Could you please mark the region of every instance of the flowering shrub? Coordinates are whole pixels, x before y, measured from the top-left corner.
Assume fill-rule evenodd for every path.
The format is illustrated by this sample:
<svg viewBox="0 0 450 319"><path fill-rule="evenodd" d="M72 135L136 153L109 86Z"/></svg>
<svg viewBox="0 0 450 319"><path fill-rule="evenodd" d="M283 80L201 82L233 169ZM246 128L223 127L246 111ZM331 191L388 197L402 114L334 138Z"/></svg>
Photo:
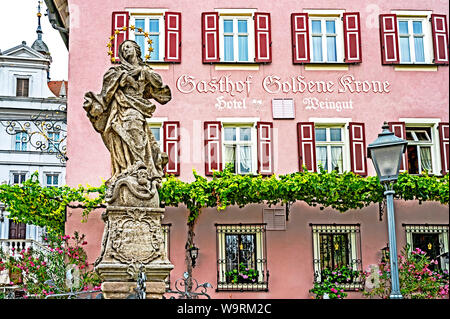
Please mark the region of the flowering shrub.
<svg viewBox="0 0 450 319"><path fill-rule="evenodd" d="M404 298L411 299L431 299L448 297L449 293L449 280L448 271L432 270L438 267L438 261L430 259L425 252L418 248L410 252L407 245L402 251L398 259L399 278L401 294ZM390 263L381 262L372 272L364 272L363 276L366 282L366 286L363 295L370 297L380 297L385 299L389 298L391 287L391 282Z"/></svg>
<svg viewBox="0 0 450 319"><path fill-rule="evenodd" d="M323 299L326 294L329 299L343 299L348 296L344 291L343 284L352 283L361 273L352 269L346 266L342 266L342 267L334 269L326 269L322 270L321 275L321 282L315 282L314 288L308 291L314 294L316 299Z"/></svg>
<svg viewBox="0 0 450 319"><path fill-rule="evenodd" d="M258 278L258 272L257 270L246 267L243 263L240 263L239 268L239 272L236 268L226 273L227 281L233 283L253 283L257 282Z"/></svg>
<svg viewBox="0 0 450 319"><path fill-rule="evenodd" d="M84 235L80 236L76 231L73 236L53 236L44 238L48 251L29 248L16 252L14 256L7 255L0 250L0 271L7 269L10 274L10 285L16 285L25 292L25 297L43 298L47 295L86 290L99 290L100 279L93 271L88 269L87 255L83 247L87 243L84 239Z"/></svg>

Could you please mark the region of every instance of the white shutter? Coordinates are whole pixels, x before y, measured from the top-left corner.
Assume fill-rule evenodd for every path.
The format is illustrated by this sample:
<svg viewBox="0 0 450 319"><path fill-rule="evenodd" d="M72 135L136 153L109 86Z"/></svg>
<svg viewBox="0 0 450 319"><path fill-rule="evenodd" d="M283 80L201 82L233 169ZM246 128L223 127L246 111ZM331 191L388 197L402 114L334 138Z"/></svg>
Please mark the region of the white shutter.
<svg viewBox="0 0 450 319"><path fill-rule="evenodd" d="M272 100L273 119L294 119L295 117L295 113L294 100L292 99L285 99L277 98Z"/></svg>

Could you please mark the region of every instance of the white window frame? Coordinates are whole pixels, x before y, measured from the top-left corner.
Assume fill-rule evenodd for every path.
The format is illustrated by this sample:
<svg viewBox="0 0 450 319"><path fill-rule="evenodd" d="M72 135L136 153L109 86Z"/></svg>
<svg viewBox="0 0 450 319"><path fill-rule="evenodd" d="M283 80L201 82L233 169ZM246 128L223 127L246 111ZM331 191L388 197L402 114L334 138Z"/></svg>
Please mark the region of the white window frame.
<svg viewBox="0 0 450 319"><path fill-rule="evenodd" d="M350 237L348 239L351 246L351 251L349 251L350 255L349 257L352 262L352 269L356 271L358 270L358 262L361 258L361 248L360 235L360 224L350 225L322 224L309 224L312 228L313 252L313 257L314 263L313 265L315 277L315 282L321 282L321 274L320 243L320 234L346 234ZM346 284L343 286L351 285L353 284Z"/></svg>
<svg viewBox="0 0 450 319"><path fill-rule="evenodd" d="M312 10L303 10L304 13L308 13L309 29L309 35L310 51L311 63L327 63L331 64L336 63L345 63L344 58L345 58L344 43L344 33L342 17L346 10L322 10L314 9ZM312 33L312 20L320 20L321 24L322 50L322 61L315 61L314 58L313 40L311 39L316 35ZM336 37L336 61L327 61L327 45L326 41L327 35L332 35ZM336 33L332 34L326 34L326 20L331 20L335 21L335 29Z"/></svg>
<svg viewBox="0 0 450 319"><path fill-rule="evenodd" d="M29 138L30 136L28 131L23 131L19 129L16 129L15 132L16 133L12 135L12 150L16 152L22 152L29 151ZM26 133L28 137L28 141L24 142L22 141L22 137L20 138L21 148L20 150L16 150L16 142L19 140L16 140L18 134L24 134L22 133ZM26 144L26 149L24 150L22 150L22 145L25 144Z"/></svg>
<svg viewBox="0 0 450 319"><path fill-rule="evenodd" d="M52 150L52 151L56 153L59 152L59 147L61 143L61 131L49 131L48 133L47 131L48 143L48 151ZM55 134L58 134L58 140L56 141L54 140ZM49 136L54 135L51 137Z"/></svg>
<svg viewBox="0 0 450 319"><path fill-rule="evenodd" d="M149 36L152 35L159 35L159 45L158 60L149 60L151 63L156 62L165 62L165 14L169 9L127 9L130 15L129 24L136 26L136 19L145 19L144 25L145 24L144 32L148 32ZM149 31L150 23L150 19L159 19L159 33L152 33ZM139 34L137 26L134 31L129 29L129 39L135 41L135 35L143 35L143 32ZM145 38L145 52L143 52L143 55L150 55L149 46L147 42L148 38Z"/></svg>
<svg viewBox="0 0 450 319"><path fill-rule="evenodd" d="M405 129L408 130L408 127L421 128L419 127L430 128L431 134L431 141L433 142L428 145L423 146L431 146L432 166L432 171L428 174L440 175L441 169L440 139L439 134L438 127L441 120L440 119L424 118L399 118L399 121L405 123Z"/></svg>
<svg viewBox="0 0 450 319"><path fill-rule="evenodd" d="M423 11L401 10L394 10L390 12L397 15L398 40L399 50L399 56L400 64L433 64L434 54L431 22L430 22L432 11ZM416 62L414 46L413 21L421 21L422 25L424 52L425 62ZM401 52L399 22L402 21L408 21L409 43L410 54L411 60L410 62L401 61Z"/></svg>
<svg viewBox="0 0 450 319"><path fill-rule="evenodd" d="M168 118L166 117L153 117L155 118L150 118L146 120L149 127L150 128L159 128L160 139L161 140L157 141L160 147L160 150L163 151L164 147L163 142L164 144L164 133L163 128L164 122L168 121Z"/></svg>
<svg viewBox="0 0 450 319"><path fill-rule="evenodd" d="M406 241L409 245L409 249L411 253L413 250L413 237L412 239L413 234L423 233L430 234L439 234L439 242L443 244L443 248L441 249L441 253L449 252L449 225L410 225L404 224L406 236ZM441 257L442 270L445 270L449 271L449 261L445 262L445 258Z"/></svg>
<svg viewBox="0 0 450 319"><path fill-rule="evenodd" d="M44 179L42 184L46 186L44 187L59 187L61 184L61 176L62 176L61 172L44 172L43 176L43 180ZM47 177L49 176L57 176L58 178L58 183L57 185L53 185L52 183L50 186L47 182Z"/></svg>
<svg viewBox="0 0 450 319"><path fill-rule="evenodd" d="M264 266L267 267L267 263L266 248L264 247L265 241L265 229L264 225L242 224L237 224L235 225L216 225L217 229L217 246L218 252L217 252L219 261L226 261L226 235L234 234L239 235L255 235L256 244L255 255L256 253L256 269L258 272L258 281L254 283L247 283L243 284L237 283L226 283L226 263L224 262L218 265L218 290L236 289L237 286L242 287L245 291L245 288L252 290L256 289L259 290L266 290L268 287L266 282L264 282L266 274L264 274ZM266 260L266 265L258 261Z"/></svg>
<svg viewBox="0 0 450 319"><path fill-rule="evenodd" d="M222 149L224 168L226 164L225 159L225 150L227 145L236 145L235 156L235 174L257 174L257 136L256 123L226 123L222 122ZM252 159L251 163L252 167L250 173L241 173L240 169L239 146L250 146ZM225 129L230 127L236 128L236 141L225 141ZM251 133L251 141L240 141L240 128L250 128Z"/></svg>
<svg viewBox="0 0 450 319"><path fill-rule="evenodd" d="M25 175L25 179L26 181L29 177L29 173L28 171L12 170L9 175L10 175L10 185L20 185L23 183L14 183L14 175L20 174L24 174Z"/></svg>
<svg viewBox="0 0 450 319"><path fill-rule="evenodd" d="M254 20L253 18L256 11L255 9L215 9L219 14L219 56L220 62L229 63L255 63L255 43ZM239 58L238 33L238 20L247 20L248 51L248 61L240 61ZM233 20L233 60L229 60L225 61L224 28L224 20Z"/></svg>

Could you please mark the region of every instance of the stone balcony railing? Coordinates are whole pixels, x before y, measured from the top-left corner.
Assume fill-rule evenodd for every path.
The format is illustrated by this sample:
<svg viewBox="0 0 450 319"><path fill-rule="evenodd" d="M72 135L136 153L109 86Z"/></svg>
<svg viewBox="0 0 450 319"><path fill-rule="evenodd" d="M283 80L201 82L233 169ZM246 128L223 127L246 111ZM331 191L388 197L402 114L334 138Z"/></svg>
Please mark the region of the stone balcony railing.
<svg viewBox="0 0 450 319"><path fill-rule="evenodd" d="M41 251L45 253L50 252L50 250L38 241L31 239L0 239L0 249L7 255L14 256L18 256L22 250L26 250L29 248L36 250Z"/></svg>

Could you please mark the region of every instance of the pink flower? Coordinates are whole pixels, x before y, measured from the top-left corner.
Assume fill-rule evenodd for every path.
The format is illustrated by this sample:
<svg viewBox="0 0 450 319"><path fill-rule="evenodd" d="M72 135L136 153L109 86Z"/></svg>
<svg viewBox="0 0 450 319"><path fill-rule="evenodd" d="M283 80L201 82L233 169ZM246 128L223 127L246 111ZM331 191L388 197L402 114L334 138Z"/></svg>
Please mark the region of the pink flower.
<svg viewBox="0 0 450 319"><path fill-rule="evenodd" d="M337 293L337 290L334 288L329 289L332 291L330 292Z"/></svg>

